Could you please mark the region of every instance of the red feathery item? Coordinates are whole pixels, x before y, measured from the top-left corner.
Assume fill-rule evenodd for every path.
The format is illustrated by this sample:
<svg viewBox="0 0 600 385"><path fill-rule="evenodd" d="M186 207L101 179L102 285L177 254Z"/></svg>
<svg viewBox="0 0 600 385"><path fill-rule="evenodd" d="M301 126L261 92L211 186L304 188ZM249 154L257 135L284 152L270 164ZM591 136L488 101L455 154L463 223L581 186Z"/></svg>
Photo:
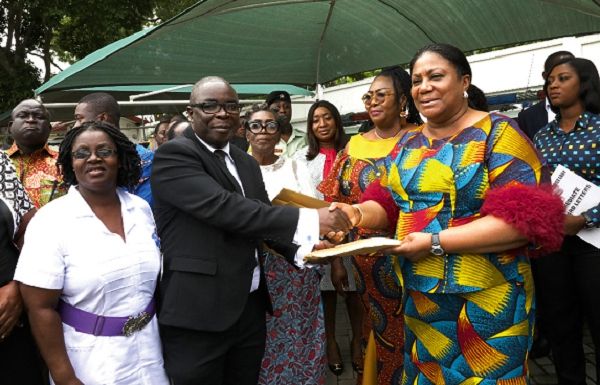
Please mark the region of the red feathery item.
<svg viewBox="0 0 600 385"><path fill-rule="evenodd" d="M519 184L515 184L488 191L480 211L482 215L491 215L499 218L513 226L531 242L537 248L534 256L543 255L560 249L564 235L564 205L559 195L553 190L552 185L530 186Z"/></svg>

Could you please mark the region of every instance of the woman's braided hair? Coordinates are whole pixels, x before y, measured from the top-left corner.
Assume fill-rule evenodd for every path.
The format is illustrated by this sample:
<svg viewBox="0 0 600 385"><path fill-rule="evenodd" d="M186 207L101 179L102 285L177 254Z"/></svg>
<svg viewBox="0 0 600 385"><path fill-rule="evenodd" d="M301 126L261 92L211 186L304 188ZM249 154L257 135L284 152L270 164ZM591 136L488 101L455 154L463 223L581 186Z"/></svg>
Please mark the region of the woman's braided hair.
<svg viewBox="0 0 600 385"><path fill-rule="evenodd" d="M58 164L60 165L64 181L67 185L75 185L78 183L72 165L72 148L76 138L82 133L88 131L103 131L109 136L116 146L117 156L119 166L117 177L117 186L127 188L130 192L138 184L141 173L141 161L136 149L135 144L128 139L121 131L112 124L102 121L95 121L93 122L87 122L78 127L71 129L66 135L59 148Z"/></svg>

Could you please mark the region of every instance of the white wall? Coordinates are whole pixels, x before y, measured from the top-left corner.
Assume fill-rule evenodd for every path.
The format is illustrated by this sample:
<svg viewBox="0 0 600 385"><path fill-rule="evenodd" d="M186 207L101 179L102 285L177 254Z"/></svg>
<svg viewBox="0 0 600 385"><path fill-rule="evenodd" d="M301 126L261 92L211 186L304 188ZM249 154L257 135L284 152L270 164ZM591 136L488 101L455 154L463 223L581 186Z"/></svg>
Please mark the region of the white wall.
<svg viewBox="0 0 600 385"><path fill-rule="evenodd" d="M473 83L484 91L488 96L513 92L523 92L527 90L537 90L542 88L543 80L541 76L544 62L548 55L555 51L564 50L572 52L575 56L590 59L600 68L600 34L579 37L570 37L551 40L468 56L473 71ZM360 81L324 89L322 98L331 102L339 109L341 114L364 111L364 107L360 98L369 88L372 78L368 78ZM313 99L306 97L293 98L294 105L292 121L297 128L305 130L307 112Z"/></svg>

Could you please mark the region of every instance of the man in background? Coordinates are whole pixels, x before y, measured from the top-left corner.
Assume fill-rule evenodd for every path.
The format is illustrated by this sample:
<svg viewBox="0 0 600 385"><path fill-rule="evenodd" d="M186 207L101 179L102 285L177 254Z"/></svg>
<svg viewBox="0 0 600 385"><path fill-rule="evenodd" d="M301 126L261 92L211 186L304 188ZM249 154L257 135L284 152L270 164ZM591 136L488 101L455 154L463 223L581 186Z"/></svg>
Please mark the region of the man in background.
<svg viewBox="0 0 600 385"><path fill-rule="evenodd" d="M118 103L114 97L107 93L99 92L86 95L79 102L75 109L74 116L76 121L73 127L77 127L86 122L93 121L105 121L120 129L120 112ZM152 151L147 149L142 145L136 144L136 150L140 156L142 171L138 185L134 189L133 193L147 201L152 208L153 201L150 183L150 178L154 154Z"/></svg>
<svg viewBox="0 0 600 385"><path fill-rule="evenodd" d="M14 141L12 145L6 152L16 169L18 178L24 186L35 207L39 208L54 199L64 194L66 190L62 183L62 177L57 166L58 153L48 146L48 140L51 130L49 113L42 103L34 99L26 99L19 103L12 112L8 130Z"/></svg>
<svg viewBox="0 0 600 385"><path fill-rule="evenodd" d="M284 91L272 91L266 98L265 103L275 115L280 126L281 135L281 139L275 148L275 154L279 156L291 157L297 150L306 146L307 145L305 133L294 129L291 124L292 110L291 98L288 92Z"/></svg>

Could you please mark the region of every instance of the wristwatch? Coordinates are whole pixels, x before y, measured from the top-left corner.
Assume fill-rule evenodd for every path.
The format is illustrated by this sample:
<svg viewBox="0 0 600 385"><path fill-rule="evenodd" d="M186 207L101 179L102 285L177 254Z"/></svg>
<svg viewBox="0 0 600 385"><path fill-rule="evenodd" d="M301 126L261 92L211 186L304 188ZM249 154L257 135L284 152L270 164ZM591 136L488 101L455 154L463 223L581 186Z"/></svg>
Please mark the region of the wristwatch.
<svg viewBox="0 0 600 385"><path fill-rule="evenodd" d="M430 253L436 256L442 256L446 254L445 250L442 247L440 243L439 233L433 233L431 237L431 246Z"/></svg>
<svg viewBox="0 0 600 385"><path fill-rule="evenodd" d="M595 224L591 217L586 213L584 212L580 215L584 217L585 221L584 229L590 229L595 227Z"/></svg>

